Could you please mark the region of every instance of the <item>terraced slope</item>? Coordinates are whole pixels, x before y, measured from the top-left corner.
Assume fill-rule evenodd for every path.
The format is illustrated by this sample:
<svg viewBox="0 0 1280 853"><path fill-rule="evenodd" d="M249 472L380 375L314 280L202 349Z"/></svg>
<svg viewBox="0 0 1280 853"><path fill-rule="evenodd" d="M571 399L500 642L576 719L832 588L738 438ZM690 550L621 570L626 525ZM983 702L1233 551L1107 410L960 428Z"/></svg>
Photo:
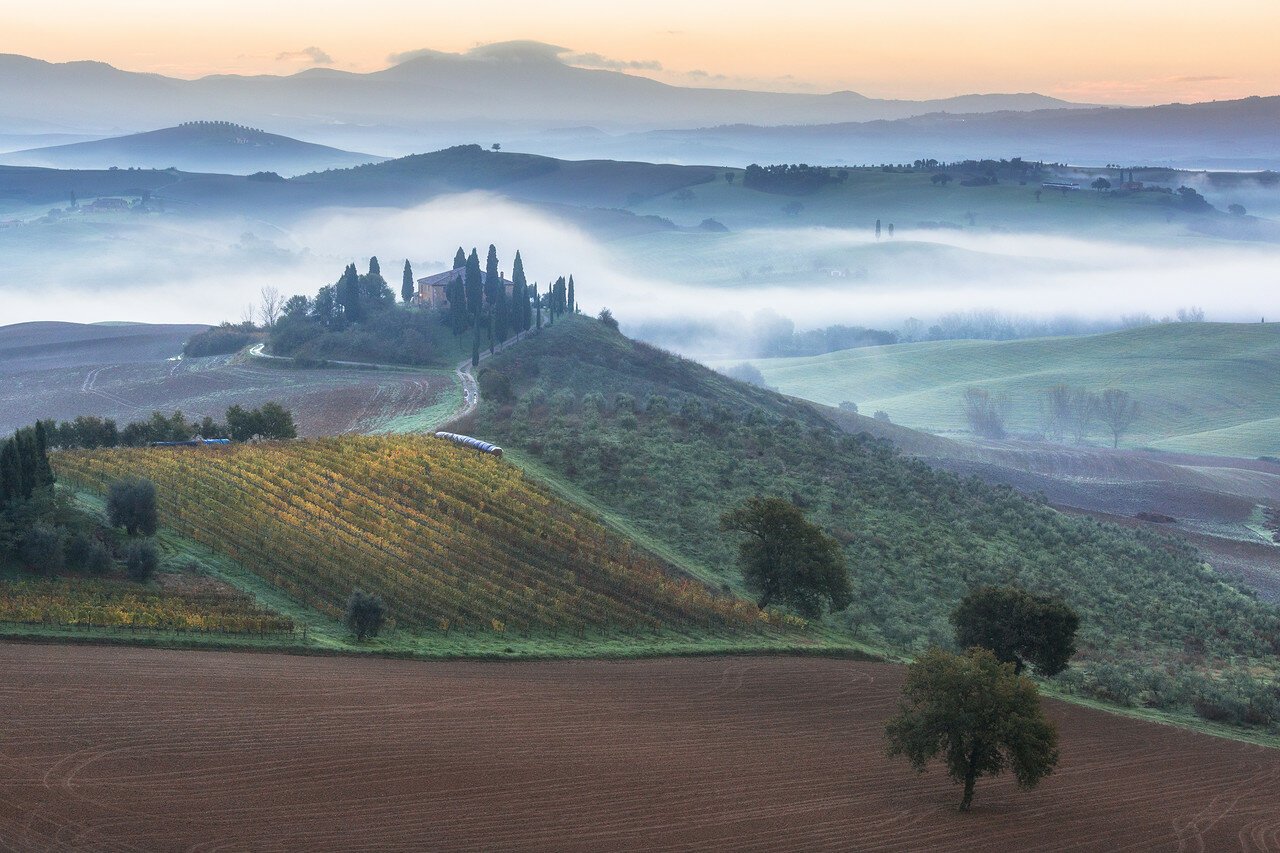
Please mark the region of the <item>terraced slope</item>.
<svg viewBox="0 0 1280 853"><path fill-rule="evenodd" d="M1099 390L1112 387L1127 390L1142 403L1143 413L1121 445L1239 456L1280 455L1280 324L1175 323L1089 337L1002 341L940 341L841 351L817 357L755 360L767 382L782 392L833 406L845 400L856 402L862 412L886 411L895 422L930 431L967 430L960 397L967 387L978 386L1008 397L1013 407L1009 422L1014 431L1040 431L1039 397L1047 387L1059 383ZM1093 437L1094 442L1111 444L1099 426Z"/></svg>
<svg viewBox="0 0 1280 853"><path fill-rule="evenodd" d="M675 576L576 509L528 481L520 470L497 459L429 437L345 437L271 445L242 445L213 449L122 449L58 453L55 460L58 477L99 490L125 474L143 475L158 483L164 525L232 557L303 602L337 617L349 592L358 587L380 594L401 627L442 631L466 629L579 632L588 629L735 631L762 624L754 606L733 597L712 595L703 584Z"/></svg>

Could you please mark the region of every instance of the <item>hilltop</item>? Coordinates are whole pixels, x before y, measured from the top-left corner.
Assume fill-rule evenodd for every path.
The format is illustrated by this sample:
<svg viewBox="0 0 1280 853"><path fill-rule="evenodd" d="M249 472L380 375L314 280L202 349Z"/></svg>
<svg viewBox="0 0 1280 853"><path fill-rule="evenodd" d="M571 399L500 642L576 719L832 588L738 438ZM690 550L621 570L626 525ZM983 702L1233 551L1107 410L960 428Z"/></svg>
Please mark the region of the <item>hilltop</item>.
<svg viewBox="0 0 1280 853"><path fill-rule="evenodd" d="M1139 398L1145 411L1122 441L1123 446L1242 456L1280 455L1280 388L1274 380L1280 367L1280 324L1168 323L1095 336L1002 341L935 341L841 351L808 358L754 360L768 383L786 393L834 406L845 400L856 402L862 411L885 410L897 423L932 432L956 432L968 429L960 398L967 387L978 386L1008 397L1012 406L1008 422L1011 433L1035 434L1044 430L1038 404L1045 389L1059 383L1099 390L1116 386ZM1095 433L1093 443L1102 443L1102 433Z"/></svg>
<svg viewBox="0 0 1280 853"><path fill-rule="evenodd" d="M16 151L0 155L0 160L9 165L94 170L113 168L172 169L194 172L215 172L239 175L261 172L274 172L285 176L326 169L348 167L378 161L385 158L315 144L229 122L215 121L194 121L172 127L112 138Z"/></svg>

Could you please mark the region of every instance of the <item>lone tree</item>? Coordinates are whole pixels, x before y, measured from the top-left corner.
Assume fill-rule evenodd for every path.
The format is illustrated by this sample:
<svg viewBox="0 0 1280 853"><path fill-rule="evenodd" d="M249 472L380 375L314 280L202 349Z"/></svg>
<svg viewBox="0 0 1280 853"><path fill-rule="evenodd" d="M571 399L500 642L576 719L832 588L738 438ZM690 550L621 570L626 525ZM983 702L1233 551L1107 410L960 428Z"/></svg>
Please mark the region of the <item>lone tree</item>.
<svg viewBox="0 0 1280 853"><path fill-rule="evenodd" d="M941 756L952 779L964 786L960 810L969 811L977 778L1012 770L1020 787L1030 789L1051 772L1059 760L1057 728L1043 714L1035 684L1025 676L1018 675L1011 664L1001 664L989 650L974 648L960 656L934 647L909 666L900 711L886 726L889 756L905 756L917 772L923 773L930 761Z"/></svg>
<svg viewBox="0 0 1280 853"><path fill-rule="evenodd" d="M817 617L825 608L834 611L842 610L852 602L852 591L839 545L818 527L806 520L801 510L788 501L772 497L754 497L720 517L722 530L746 533L749 537L740 544L739 562L746 585L757 598L757 604L762 609L775 602L788 606L807 617Z"/></svg>
<svg viewBox="0 0 1280 853"><path fill-rule="evenodd" d="M1140 406L1127 392L1117 389L1108 389L1103 391L1098 400L1097 407L1098 416L1112 434L1113 438L1113 448L1118 448L1118 443L1122 435L1129 430L1140 414Z"/></svg>
<svg viewBox="0 0 1280 853"><path fill-rule="evenodd" d="M113 527L124 527L129 536L141 534L147 536L154 535L158 527L158 517L156 487L152 481L142 478L130 477L112 483L109 489L107 504L108 519Z"/></svg>
<svg viewBox="0 0 1280 853"><path fill-rule="evenodd" d="M344 622L359 642L377 636L385 623L386 615L386 606L380 597L357 588L351 594L346 604Z"/></svg>
<svg viewBox="0 0 1280 853"><path fill-rule="evenodd" d="M1017 587L982 587L969 593L951 615L957 642L962 647L979 647L989 650L1002 662L1012 664L1019 675L1027 665L1032 665L1040 676L1052 677L1065 669L1075 652L1075 636L1079 626L1079 618L1075 611L1059 598L1034 594Z"/></svg>

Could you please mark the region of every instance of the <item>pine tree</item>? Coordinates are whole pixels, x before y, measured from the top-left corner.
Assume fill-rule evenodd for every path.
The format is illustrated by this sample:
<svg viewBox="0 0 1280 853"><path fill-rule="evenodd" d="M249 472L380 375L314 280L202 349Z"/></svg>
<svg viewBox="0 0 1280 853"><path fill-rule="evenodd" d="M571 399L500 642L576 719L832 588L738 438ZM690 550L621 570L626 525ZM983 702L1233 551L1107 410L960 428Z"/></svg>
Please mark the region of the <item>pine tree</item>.
<svg viewBox="0 0 1280 853"><path fill-rule="evenodd" d="M453 269L460 269L465 267L467 262L467 256L462 247L459 247L455 256L453 264Z"/></svg>
<svg viewBox="0 0 1280 853"><path fill-rule="evenodd" d="M401 294L404 302L408 303L413 299L414 293L414 282L412 269L409 260L406 258L403 271Z"/></svg>
<svg viewBox="0 0 1280 853"><path fill-rule="evenodd" d="M572 275L569 276L567 290L567 306L569 313L576 313L577 308L576 307L574 280Z"/></svg>
<svg viewBox="0 0 1280 853"><path fill-rule="evenodd" d="M483 304L483 278L477 251L474 247L466 260L464 285L467 311L472 321L478 324Z"/></svg>

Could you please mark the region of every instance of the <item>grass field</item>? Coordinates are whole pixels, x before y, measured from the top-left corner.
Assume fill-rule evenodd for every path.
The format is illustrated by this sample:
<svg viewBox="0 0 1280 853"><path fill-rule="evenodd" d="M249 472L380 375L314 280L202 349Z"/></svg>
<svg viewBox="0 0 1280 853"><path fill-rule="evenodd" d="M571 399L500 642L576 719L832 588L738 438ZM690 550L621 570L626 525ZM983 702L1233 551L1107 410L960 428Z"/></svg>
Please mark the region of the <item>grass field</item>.
<svg viewBox="0 0 1280 853"><path fill-rule="evenodd" d="M0 644L0 700L9 724L0 761L0 846L13 849L275 849L626 850L636 849L971 850L1151 849L1268 851L1280 848L1280 752L1049 701L1047 711L1061 729L1062 756L1058 769L1031 792L1018 791L1009 776L979 782L972 814L957 813L958 787L935 765L922 776L884 755L883 726L898 696L902 669L888 664L775 658L519 663L438 663Z"/></svg>
<svg viewBox="0 0 1280 853"><path fill-rule="evenodd" d="M885 410L895 422L923 430L943 432L968 430L961 403L962 392L974 385L1008 397L1012 407L1008 425L1018 433L1039 433L1043 428L1039 408L1040 394L1057 382L1090 389L1121 388L1137 398L1144 410L1130 433L1123 437L1122 446L1253 457L1280 453L1280 324L1176 323L1089 337L1004 341L938 341L842 351L808 358L754 360L768 383L784 393L834 406L845 400L855 402L863 413ZM1099 424L1090 441L1111 444Z"/></svg>

